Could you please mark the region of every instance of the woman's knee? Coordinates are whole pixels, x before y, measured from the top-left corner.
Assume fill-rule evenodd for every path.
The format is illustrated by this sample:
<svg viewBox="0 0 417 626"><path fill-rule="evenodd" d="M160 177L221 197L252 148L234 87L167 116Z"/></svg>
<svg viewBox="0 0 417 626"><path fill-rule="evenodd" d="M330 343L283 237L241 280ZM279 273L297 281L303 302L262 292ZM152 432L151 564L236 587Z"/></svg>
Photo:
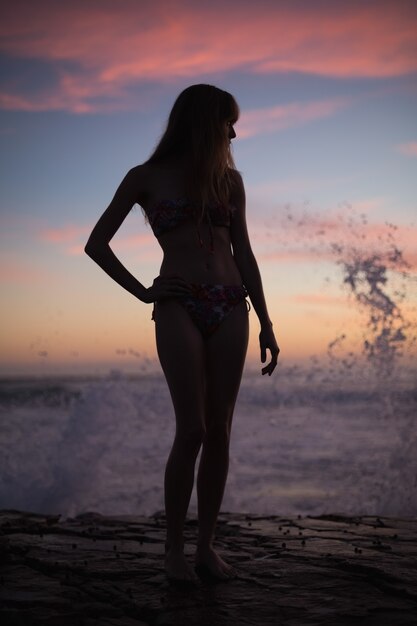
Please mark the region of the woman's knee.
<svg viewBox="0 0 417 626"><path fill-rule="evenodd" d="M231 428L231 417L228 417L223 420L214 420L208 423L206 427L206 431L204 441L204 445L211 445L215 446L219 449L221 448L228 447L230 442Z"/></svg>
<svg viewBox="0 0 417 626"><path fill-rule="evenodd" d="M206 436L206 430L203 424L201 424L190 426L177 426L175 437L175 444L188 452L198 452Z"/></svg>

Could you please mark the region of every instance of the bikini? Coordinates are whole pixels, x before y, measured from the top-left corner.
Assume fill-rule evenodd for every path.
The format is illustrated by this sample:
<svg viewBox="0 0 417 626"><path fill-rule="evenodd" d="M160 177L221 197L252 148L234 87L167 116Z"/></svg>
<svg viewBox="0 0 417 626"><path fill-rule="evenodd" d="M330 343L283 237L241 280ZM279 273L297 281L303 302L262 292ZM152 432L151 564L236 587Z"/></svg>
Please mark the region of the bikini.
<svg viewBox="0 0 417 626"><path fill-rule="evenodd" d="M149 210L147 214L149 222L156 237L158 238L164 233L174 229L177 226L188 220L194 220L196 224L196 232L200 247L204 246L200 233L196 211L192 203L186 198L180 198L176 200L163 200ZM219 226L230 227L230 215L234 208L227 208L218 203L209 206L205 212L204 216L204 220L208 223L210 231L210 252L213 253L213 235L212 226Z"/></svg>
<svg viewBox="0 0 417 626"><path fill-rule="evenodd" d="M192 283L190 293L176 298L181 305L186 309L193 321L204 337L208 337L214 333L233 308L247 297L248 293L245 287L241 285L203 284ZM192 203L186 197L175 200L163 200L147 211L147 217L154 233L157 238L189 220L195 221L198 244L203 248L204 244L200 233L198 216ZM212 226L221 226L230 228L232 207L225 207L220 204L213 204L206 209L203 220L208 223L210 234L210 253L214 254L213 235ZM154 311L151 318L154 319Z"/></svg>

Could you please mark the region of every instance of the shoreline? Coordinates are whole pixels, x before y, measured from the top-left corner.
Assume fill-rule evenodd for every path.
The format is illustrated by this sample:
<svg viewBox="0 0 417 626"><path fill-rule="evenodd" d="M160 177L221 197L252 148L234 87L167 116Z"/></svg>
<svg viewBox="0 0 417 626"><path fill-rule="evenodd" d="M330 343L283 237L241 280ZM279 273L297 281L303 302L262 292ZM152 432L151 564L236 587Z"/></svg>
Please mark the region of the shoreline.
<svg viewBox="0 0 417 626"><path fill-rule="evenodd" d="M31 624L61 626L104 624L117 626L182 624L224 626L260 624L265 625L301 626L312 624L380 626L414 625L417 612L417 518L333 515L305 516L252 515L235 513L220 513L215 547L238 570L239 576L231 581L214 584L202 580L193 588L182 589L168 583L163 566L165 519L163 513L152 516L106 516L91 512L62 520L59 515L44 515L4 509L0 514L0 554L3 565L0 581L1 624L17 626ZM186 554L192 560L195 549L197 519L190 517L185 526Z"/></svg>

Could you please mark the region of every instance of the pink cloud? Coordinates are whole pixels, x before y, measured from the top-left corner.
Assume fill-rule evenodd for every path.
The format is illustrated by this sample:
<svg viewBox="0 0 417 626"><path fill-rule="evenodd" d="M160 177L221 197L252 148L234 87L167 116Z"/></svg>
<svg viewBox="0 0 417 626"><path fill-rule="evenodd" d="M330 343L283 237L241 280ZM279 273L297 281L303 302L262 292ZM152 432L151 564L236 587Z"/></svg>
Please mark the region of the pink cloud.
<svg viewBox="0 0 417 626"><path fill-rule="evenodd" d="M69 246L66 250L66 252L71 255L78 256L84 254L84 248L85 244L77 244Z"/></svg>
<svg viewBox="0 0 417 626"><path fill-rule="evenodd" d="M273 250L257 251L256 258L261 261L284 263L292 263L315 262L319 261L316 253L308 250L295 248L281 249L278 248ZM331 258L329 254L323 253L320 257L320 261Z"/></svg>
<svg viewBox="0 0 417 626"><path fill-rule="evenodd" d="M86 236L90 229L84 225L83 227L77 226L68 225L61 228L52 229L48 229L44 230L41 234L41 238L46 241L52 243L70 243L82 236Z"/></svg>
<svg viewBox="0 0 417 626"><path fill-rule="evenodd" d="M155 238L152 232L142 233L135 235L118 237L114 242L115 247L119 249L124 250L138 249L143 246L155 245Z"/></svg>
<svg viewBox="0 0 417 626"><path fill-rule="evenodd" d="M397 151L398 151L403 154L408 156L415 157L417 156L417 141L415 142L411 142L400 144L396 146Z"/></svg>
<svg viewBox="0 0 417 626"><path fill-rule="evenodd" d="M47 281L50 277L47 272L34 266L33 263L26 263L19 260L5 258L1 260L0 269L0 281L2 284L23 285L31 285Z"/></svg>
<svg viewBox="0 0 417 626"><path fill-rule="evenodd" d="M334 99L303 103L294 103L244 112L238 123L237 130L239 138L244 138L260 134L278 131L287 128L300 125L307 122L329 116L346 107L351 102L347 99Z"/></svg>
<svg viewBox="0 0 417 626"><path fill-rule="evenodd" d="M346 208L329 211L326 215L309 212L301 213L294 210L281 211L263 223L254 223L252 238L259 259L263 261L283 263L300 263L335 262L340 256L348 259L354 250L371 254L386 254L391 250L397 249L401 251L409 272L417 273L417 255L415 243L417 239L417 225L394 225L383 222L371 221L365 213L355 213L348 205Z"/></svg>
<svg viewBox="0 0 417 626"><path fill-rule="evenodd" d="M91 226L81 226L67 225L60 228L42 230L39 237L46 242L60 245L64 253L76 256L84 254L84 247L86 243L88 235L91 231ZM145 249L147 254L149 247L157 250L154 235L150 232L133 235L124 235L116 234L115 238L111 241L111 246L114 250L119 252L136 250L139 254Z"/></svg>
<svg viewBox="0 0 417 626"><path fill-rule="evenodd" d="M23 110L62 109L78 112L126 107L128 98L126 89L143 81L171 81L176 78L190 78L233 71L260 73L300 72L335 77L382 77L403 75L417 70L417 36L415 3L408 1L398 3L382 0L377 3L296 3L197 3L184 0L155 2L123 0L116 2L85 3L80 0L65 3L46 0L30 3L23 0L15 0L4 8L0 28L3 39L2 49L8 56L43 60L52 63L57 75L57 83L54 89L26 95L13 84L4 90L1 100L2 107ZM138 106L131 98L130 107Z"/></svg>
<svg viewBox="0 0 417 626"><path fill-rule="evenodd" d="M346 298L341 296L319 293L300 293L292 296L291 300L301 304L323 306L346 306Z"/></svg>
<svg viewBox="0 0 417 626"><path fill-rule="evenodd" d="M130 259L134 259L137 263L148 262L158 264L162 259L162 252L152 232L147 232L129 236L122 235L115 238L111 245L116 254L124 253L128 253Z"/></svg>

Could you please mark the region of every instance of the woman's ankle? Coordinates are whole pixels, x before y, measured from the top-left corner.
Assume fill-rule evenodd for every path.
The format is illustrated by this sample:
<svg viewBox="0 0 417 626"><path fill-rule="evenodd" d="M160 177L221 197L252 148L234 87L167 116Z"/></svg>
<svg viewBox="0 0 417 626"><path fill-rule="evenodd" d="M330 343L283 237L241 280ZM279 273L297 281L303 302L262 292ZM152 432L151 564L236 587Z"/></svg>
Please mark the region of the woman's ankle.
<svg viewBox="0 0 417 626"><path fill-rule="evenodd" d="M165 541L165 554L169 553L173 554L174 553L183 553L184 551L184 542L185 541L182 540L178 541Z"/></svg>
<svg viewBox="0 0 417 626"><path fill-rule="evenodd" d="M213 538L207 539L202 538L197 540L196 551L199 553L203 553L208 552L213 550Z"/></svg>

